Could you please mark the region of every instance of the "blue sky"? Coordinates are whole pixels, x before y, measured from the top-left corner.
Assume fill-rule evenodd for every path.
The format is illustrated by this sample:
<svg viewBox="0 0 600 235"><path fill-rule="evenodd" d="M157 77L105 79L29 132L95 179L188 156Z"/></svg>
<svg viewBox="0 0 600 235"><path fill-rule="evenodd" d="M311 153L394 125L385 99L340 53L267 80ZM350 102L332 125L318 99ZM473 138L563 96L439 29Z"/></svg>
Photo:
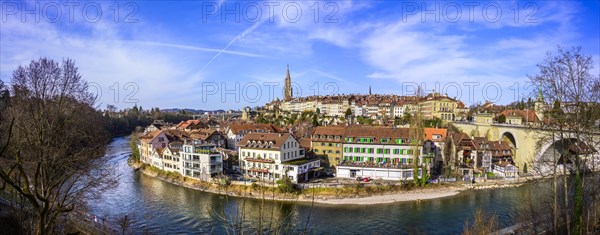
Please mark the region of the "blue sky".
<svg viewBox="0 0 600 235"><path fill-rule="evenodd" d="M14 68L42 56L58 59L71 58L75 60L83 77L91 83L93 92L98 94L100 108L112 103L120 108L130 107L135 103L144 107L214 109L238 109L244 106L259 106L275 97L281 97L286 66L290 65L292 79L297 95L367 93L370 85L374 93L410 95L416 85L421 84L428 91L437 90L470 103L490 100L505 104L529 94L526 74L537 73L536 64L542 61L547 51L555 51L557 45L568 47L581 45L583 52L594 57L594 74L600 74L600 1L491 1L487 2L415 1L223 1L96 1L69 3L50 1L3 1L0 14L0 79L8 82Z"/></svg>

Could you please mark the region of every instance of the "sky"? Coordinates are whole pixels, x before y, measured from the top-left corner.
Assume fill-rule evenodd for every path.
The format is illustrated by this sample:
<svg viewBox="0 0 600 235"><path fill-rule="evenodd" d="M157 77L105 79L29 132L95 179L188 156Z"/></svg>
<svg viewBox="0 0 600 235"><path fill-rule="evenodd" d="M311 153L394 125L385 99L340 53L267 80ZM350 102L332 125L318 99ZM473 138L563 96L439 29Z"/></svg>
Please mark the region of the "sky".
<svg viewBox="0 0 600 235"><path fill-rule="evenodd" d="M468 104L489 101L505 104L530 96L537 85L529 83L527 76L538 73L537 64L543 61L547 52L556 52L557 46L565 48L581 45L583 54L592 56L595 64L593 74L600 74L600 1L400 1L128 1L4 1L0 2L0 79L9 84L12 73L19 65L26 65L32 60L45 56L59 61L67 57L74 60L83 78L89 82L91 92L98 95L98 108L114 105L121 109L137 105L146 108L240 109L246 106L260 106L282 95L287 64L289 65L295 96L342 94L367 94L370 86L373 93L384 94L411 95L419 85L427 92L439 92L459 99Z"/></svg>

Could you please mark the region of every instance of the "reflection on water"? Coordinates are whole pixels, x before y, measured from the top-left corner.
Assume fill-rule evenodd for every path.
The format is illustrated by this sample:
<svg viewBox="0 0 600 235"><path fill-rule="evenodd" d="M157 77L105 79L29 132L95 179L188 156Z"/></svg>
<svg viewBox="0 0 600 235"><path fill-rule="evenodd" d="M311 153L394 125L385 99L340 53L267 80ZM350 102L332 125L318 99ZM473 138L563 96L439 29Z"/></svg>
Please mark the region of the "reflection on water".
<svg viewBox="0 0 600 235"><path fill-rule="evenodd" d="M303 229L310 213L309 232L321 234L386 234L395 233L457 234L462 231L465 220L471 217L476 208L482 208L489 213L496 213L502 226L511 225L515 217L513 210L517 208L519 201L530 192L531 185L517 188L465 192L453 197L423 201L419 204L411 202L367 206L361 205L317 205L311 210L310 203L274 202L265 200L263 208L263 221L268 224L271 217L291 224L298 229ZM120 216L129 215L135 218L132 227L152 233L166 234L185 233L225 233L224 227L208 213L211 210L235 217L244 204L246 222L254 227L258 223L262 200L227 197L180 187L133 171L127 164L127 159L130 153L127 137L115 138L108 147L107 154L121 175L120 184L113 190L104 194L102 198L89 204L91 213L104 217L111 221Z"/></svg>

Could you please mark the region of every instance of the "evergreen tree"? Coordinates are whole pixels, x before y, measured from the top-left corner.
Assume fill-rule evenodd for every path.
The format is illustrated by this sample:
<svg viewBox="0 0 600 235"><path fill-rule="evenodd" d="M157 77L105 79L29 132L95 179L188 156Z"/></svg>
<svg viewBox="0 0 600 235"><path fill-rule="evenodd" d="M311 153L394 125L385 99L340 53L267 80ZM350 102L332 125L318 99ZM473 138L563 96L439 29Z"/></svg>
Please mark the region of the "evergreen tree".
<svg viewBox="0 0 600 235"><path fill-rule="evenodd" d="M506 117L502 114L498 116L498 118L497 122L500 123L505 123L506 121Z"/></svg>
<svg viewBox="0 0 600 235"><path fill-rule="evenodd" d="M345 111L345 116L348 117L352 115L352 112L350 108L346 108L348 109Z"/></svg>
<svg viewBox="0 0 600 235"><path fill-rule="evenodd" d="M316 127L317 126L319 126L318 117L316 113L315 115L313 115L312 125Z"/></svg>

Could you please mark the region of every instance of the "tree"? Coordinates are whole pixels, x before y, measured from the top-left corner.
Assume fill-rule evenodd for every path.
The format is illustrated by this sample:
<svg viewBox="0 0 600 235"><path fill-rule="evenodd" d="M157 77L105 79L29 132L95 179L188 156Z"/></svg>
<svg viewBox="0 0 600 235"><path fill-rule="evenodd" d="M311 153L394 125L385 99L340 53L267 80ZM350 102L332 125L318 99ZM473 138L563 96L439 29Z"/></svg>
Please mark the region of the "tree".
<svg viewBox="0 0 600 235"><path fill-rule="evenodd" d="M109 137L101 123L102 117L100 112L94 109L95 96L88 91L88 85L81 77L73 61L66 59L60 64L50 59L43 58L32 61L27 67L20 66L13 72L11 80L11 94L10 106L6 109L7 122L0 124L0 134L4 135L0 147L0 189L4 189L22 198L36 223L29 233L44 234L52 233L57 221L62 215L70 212L81 206L86 199L96 196L104 190L111 188L114 184L114 175L102 157Z"/></svg>
<svg viewBox="0 0 600 235"><path fill-rule="evenodd" d="M132 151L132 159L137 163L141 162L140 161L140 151L137 144L139 140L139 137L140 133L138 132L134 132L131 134L131 138L129 143Z"/></svg>
<svg viewBox="0 0 600 235"><path fill-rule="evenodd" d="M121 229L121 234L124 235L125 235L128 228L133 224L133 220L127 215L125 215L117 219L117 223Z"/></svg>
<svg viewBox="0 0 600 235"><path fill-rule="evenodd" d="M297 190L296 189L293 183L289 177L284 177L281 179L276 181L279 190L283 193L293 193Z"/></svg>
<svg viewBox="0 0 600 235"><path fill-rule="evenodd" d="M506 116L504 114L500 114L498 117L497 122L500 123L506 123Z"/></svg>
<svg viewBox="0 0 600 235"><path fill-rule="evenodd" d="M412 117L410 121L409 138L410 144L412 145L413 161L413 179L416 186L424 187L428 179L428 175L424 165L421 165L421 178L419 178L419 174L418 172L419 168L420 154L419 148L424 135L424 127L423 129L424 122L422 117L421 106L419 105L417 112Z"/></svg>
<svg viewBox="0 0 600 235"><path fill-rule="evenodd" d="M316 110L316 114L319 115L320 115L320 108L317 108Z"/></svg>
<svg viewBox="0 0 600 235"><path fill-rule="evenodd" d="M468 221L465 221L465 227L462 233L464 235L482 235L491 234L498 230L498 220L497 216L493 215L486 215L484 210L480 208L477 208L474 213L473 218L473 222L469 223Z"/></svg>
<svg viewBox="0 0 600 235"><path fill-rule="evenodd" d="M352 115L352 113L351 108L347 108L347 110L345 112L345 117L348 117Z"/></svg>
<svg viewBox="0 0 600 235"><path fill-rule="evenodd" d="M312 125L315 126L315 127L320 125L318 119L318 115L316 114L314 114L312 120Z"/></svg>
<svg viewBox="0 0 600 235"><path fill-rule="evenodd" d="M9 94L8 90L5 86L4 82L1 79L0 82L0 103L8 100L9 96Z"/></svg>
<svg viewBox="0 0 600 235"><path fill-rule="evenodd" d="M8 106L8 102L10 97L8 90L5 86L3 81L1 79L0 82L0 110L6 110L4 109ZM2 120L2 116L4 115L0 114L0 123Z"/></svg>
<svg viewBox="0 0 600 235"><path fill-rule="evenodd" d="M594 184L586 181L596 179L592 177L587 177L582 170L588 167L594 170L595 166L594 152L582 146L598 146L597 129L594 128L594 122L599 119L600 111L597 104L600 100L600 81L598 76L592 74L593 64L592 57L581 53L581 47L576 47L566 50L559 46L556 54L548 52L545 60L538 64L539 71L537 75L529 76L530 81L534 84L539 84L540 88L537 93L553 106L544 110L545 119L549 120L547 124L543 126L544 131L543 139L537 143L542 152L541 146L549 142L563 147L553 147L551 159L542 158L531 167L539 170L541 165L551 169L550 173L552 178L552 220L555 232L559 232L559 226L564 226L569 233L578 234L589 233L586 229L593 226L585 226L596 222L583 215L591 212L598 203L593 195L600 192ZM568 163L573 174L573 180L569 179L570 172L566 171ZM563 174L560 185L557 174ZM579 150L575 153L569 151L574 148Z"/></svg>
<svg viewBox="0 0 600 235"><path fill-rule="evenodd" d="M115 113L117 110L116 106L109 104L108 104L106 108L106 110L110 113Z"/></svg>

